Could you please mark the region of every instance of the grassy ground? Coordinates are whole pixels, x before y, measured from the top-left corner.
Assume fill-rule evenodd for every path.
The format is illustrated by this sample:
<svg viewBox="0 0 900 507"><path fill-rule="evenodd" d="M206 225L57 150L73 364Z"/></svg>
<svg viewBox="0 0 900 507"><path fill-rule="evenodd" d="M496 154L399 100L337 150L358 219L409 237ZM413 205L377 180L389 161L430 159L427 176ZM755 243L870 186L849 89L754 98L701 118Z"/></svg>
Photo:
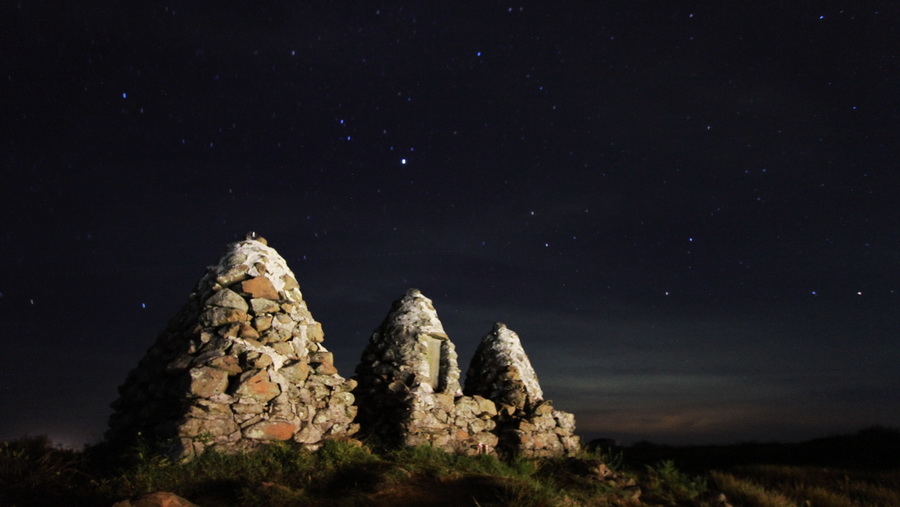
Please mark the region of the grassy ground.
<svg viewBox="0 0 900 507"><path fill-rule="evenodd" d="M251 453L235 455L208 453L188 463L177 463L139 448L113 458L100 447L80 452L55 448L45 438L27 438L0 444L0 506L59 505L103 505L157 491L173 492L201 506L388 505L538 505L621 505L637 491L635 486L617 485L591 473L602 462L600 455L586 455L580 460L551 459L502 461L492 456L456 456L427 447L375 451L357 442L330 442L314 453L291 445L270 445ZM617 480L625 481L626 475L616 475Z"/></svg>
<svg viewBox="0 0 900 507"><path fill-rule="evenodd" d="M737 468L729 472L712 471L711 476L716 486L725 493L731 502L736 505L784 506L803 505L836 507L869 506L900 506L900 470L886 471L864 471L778 465L755 465Z"/></svg>
<svg viewBox="0 0 900 507"><path fill-rule="evenodd" d="M880 448L846 445L864 456L842 453L839 439L817 441L816 446L769 444L681 448L645 445L606 453L586 453L576 459L519 459L507 461L484 455L468 457L447 454L428 447L387 450L351 442L330 442L316 453L286 444L270 445L252 453L236 455L208 453L188 463L175 463L140 446L115 455L100 446L78 451L56 448L45 438L25 438L0 444L0 506L65 505L104 505L158 491L173 492L201 506L386 505L434 506L487 505L545 506L560 505L673 505L723 506L722 493L733 506L900 506L900 460L891 439L896 433L879 435ZM833 450L823 463L818 448Z"/></svg>

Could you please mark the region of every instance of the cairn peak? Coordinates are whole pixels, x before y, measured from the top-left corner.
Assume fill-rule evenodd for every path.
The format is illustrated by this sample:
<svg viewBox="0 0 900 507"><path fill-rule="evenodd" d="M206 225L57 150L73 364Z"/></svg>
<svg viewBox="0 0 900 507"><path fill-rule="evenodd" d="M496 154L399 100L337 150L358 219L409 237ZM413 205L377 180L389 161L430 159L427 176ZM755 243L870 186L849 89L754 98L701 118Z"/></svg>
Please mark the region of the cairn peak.
<svg viewBox="0 0 900 507"><path fill-rule="evenodd" d="M435 309L432 300L423 295L418 289L410 288L401 299L395 302L391 311L386 318L382 326L383 330L397 334L397 338L404 338L414 340L419 335L425 335L440 339L447 339L447 335Z"/></svg>
<svg viewBox="0 0 900 507"><path fill-rule="evenodd" d="M536 374L517 334L501 322L496 322L491 332L483 337L477 349L466 376L466 393L482 395L499 403L503 403L522 409L535 404L543 399L543 393Z"/></svg>
<svg viewBox="0 0 900 507"><path fill-rule="evenodd" d="M254 292L246 291L253 295L261 297L268 295L268 299L276 300L281 292L286 300L298 302L303 299L295 276L282 256L274 249L270 247L260 237L256 239L246 239L229 245L227 250L216 265L211 268L207 276L201 279L201 289L217 291L224 287L230 286L238 282L242 282L242 289L246 285ZM248 280L258 280L249 283Z"/></svg>
<svg viewBox="0 0 900 507"><path fill-rule="evenodd" d="M267 245L267 240L263 237L259 235L256 231L249 231L245 236L246 241L247 240L255 240L262 243L263 245Z"/></svg>

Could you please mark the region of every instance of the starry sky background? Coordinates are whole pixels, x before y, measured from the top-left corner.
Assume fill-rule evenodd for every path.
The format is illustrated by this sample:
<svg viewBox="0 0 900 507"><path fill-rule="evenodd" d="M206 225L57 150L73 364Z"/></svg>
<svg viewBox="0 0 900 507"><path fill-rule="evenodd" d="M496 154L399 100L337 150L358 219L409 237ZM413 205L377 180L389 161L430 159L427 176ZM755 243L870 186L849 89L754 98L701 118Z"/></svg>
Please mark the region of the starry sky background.
<svg viewBox="0 0 900 507"><path fill-rule="evenodd" d="M898 10L891 2L503 2L88 2L75 5L7 1L0 5L0 116L2 164L0 250L0 439L40 433L72 445L99 440L119 385L227 244L255 229L288 260L342 374L351 375L370 334L407 287L417 287L432 299L466 369L479 339L499 320L519 333L548 397L562 410L574 412L581 435L677 444L807 439L874 425L900 426L900 209L898 205Z"/></svg>

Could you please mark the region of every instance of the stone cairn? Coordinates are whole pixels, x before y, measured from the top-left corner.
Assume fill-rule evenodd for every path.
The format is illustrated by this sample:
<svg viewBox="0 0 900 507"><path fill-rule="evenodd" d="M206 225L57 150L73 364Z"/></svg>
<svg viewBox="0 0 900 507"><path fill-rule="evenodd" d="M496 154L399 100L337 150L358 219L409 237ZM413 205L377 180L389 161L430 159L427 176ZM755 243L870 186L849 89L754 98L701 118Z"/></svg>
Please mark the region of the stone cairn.
<svg viewBox="0 0 900 507"><path fill-rule="evenodd" d="M111 443L131 443L140 435L149 441L170 442L173 457L190 458L208 448L230 451L247 450L267 442L292 440L316 449L327 438L350 437L360 428L353 421L357 411L351 391L357 383L339 376L331 355L322 344L324 336L321 324L314 320L301 294L298 282L282 257L253 232L245 240L230 245L222 259L201 278L182 310L176 315L119 389L120 397L114 404L107 437Z"/></svg>
<svg viewBox="0 0 900 507"><path fill-rule="evenodd" d="M570 455L575 453L580 447L579 438L574 435L575 423L573 414L554 410L551 400L544 400L537 376L522 346L518 335L498 321L490 333L482 338L466 376L465 393L474 396L482 396L495 402L498 408L496 432L499 436L499 448L503 453L528 457Z"/></svg>
<svg viewBox="0 0 900 507"><path fill-rule="evenodd" d="M497 412L495 403L481 396L463 396L459 384L460 371L454 346L445 332L431 301L416 289L409 289L403 298L396 302L382 324L375 330L356 370L358 417L362 433L388 445L400 446L429 445L450 452L471 454L493 453L499 438L493 433Z"/></svg>

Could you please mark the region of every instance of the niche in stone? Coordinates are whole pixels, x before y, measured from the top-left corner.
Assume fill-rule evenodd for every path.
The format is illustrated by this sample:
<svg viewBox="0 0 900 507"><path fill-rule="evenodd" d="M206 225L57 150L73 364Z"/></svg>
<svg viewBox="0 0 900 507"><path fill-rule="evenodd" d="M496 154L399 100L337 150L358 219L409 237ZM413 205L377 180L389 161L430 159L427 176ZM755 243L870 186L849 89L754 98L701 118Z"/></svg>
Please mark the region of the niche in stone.
<svg viewBox="0 0 900 507"><path fill-rule="evenodd" d="M441 380L442 346L443 340L437 338L433 336L426 335L424 338L425 350L425 362L428 369L428 382L435 391L441 391L443 388Z"/></svg>

